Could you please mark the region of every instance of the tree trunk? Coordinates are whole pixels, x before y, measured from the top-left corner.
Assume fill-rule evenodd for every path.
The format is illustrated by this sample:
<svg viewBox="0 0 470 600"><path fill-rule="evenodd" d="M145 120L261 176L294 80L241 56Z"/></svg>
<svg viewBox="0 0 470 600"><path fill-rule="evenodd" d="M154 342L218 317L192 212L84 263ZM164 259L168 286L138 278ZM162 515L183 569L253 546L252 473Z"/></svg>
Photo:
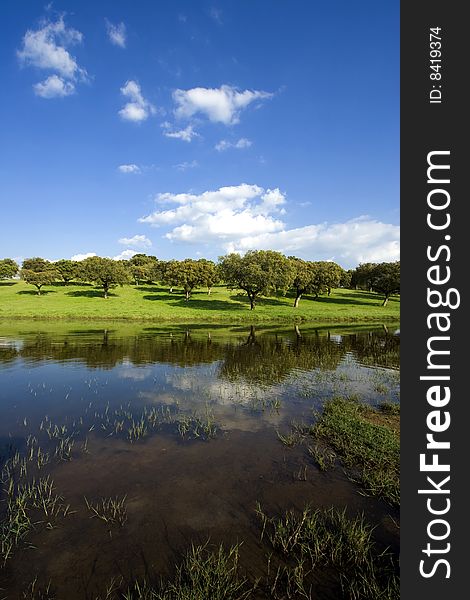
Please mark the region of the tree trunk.
<svg viewBox="0 0 470 600"><path fill-rule="evenodd" d="M171 287L170 286L169 293L172 293L173 291L173 287Z"/></svg>
<svg viewBox="0 0 470 600"><path fill-rule="evenodd" d="M37 288L37 295L41 295L41 286L36 286Z"/></svg>
<svg viewBox="0 0 470 600"><path fill-rule="evenodd" d="M250 310L254 310L256 304L255 300L255 296L250 294L248 294L250 301Z"/></svg>
<svg viewBox="0 0 470 600"><path fill-rule="evenodd" d="M185 293L186 301L189 301L190 295L190 290L185 290Z"/></svg>
<svg viewBox="0 0 470 600"><path fill-rule="evenodd" d="M330 296L331 294L331 288L328 287L327 295Z"/></svg>
<svg viewBox="0 0 470 600"><path fill-rule="evenodd" d="M381 306L384 307L387 305L389 297L390 296L386 295L383 302Z"/></svg>
<svg viewBox="0 0 470 600"><path fill-rule="evenodd" d="M104 286L104 298L107 299L108 299L108 287L106 286Z"/></svg>
<svg viewBox="0 0 470 600"><path fill-rule="evenodd" d="M301 293L298 293L296 296L294 303L294 308L297 308L302 295Z"/></svg>
<svg viewBox="0 0 470 600"><path fill-rule="evenodd" d="M212 294L211 293L211 289L213 288L209 287L208 288L208 295Z"/></svg>

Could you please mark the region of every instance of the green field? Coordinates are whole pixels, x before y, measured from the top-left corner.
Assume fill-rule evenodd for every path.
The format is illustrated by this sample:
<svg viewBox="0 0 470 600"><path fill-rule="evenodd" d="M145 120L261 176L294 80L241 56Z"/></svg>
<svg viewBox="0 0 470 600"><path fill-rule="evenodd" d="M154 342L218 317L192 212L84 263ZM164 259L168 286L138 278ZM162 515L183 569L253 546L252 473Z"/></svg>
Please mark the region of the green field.
<svg viewBox="0 0 470 600"><path fill-rule="evenodd" d="M209 296L205 290L196 290L187 303L181 291L177 290L170 294L167 288L151 284L117 287L112 290L108 299L104 300L102 290L88 284L74 285L55 284L43 288L41 296L37 296L35 288L20 281L2 281L0 285L0 319L9 319L128 320L173 323L278 323L324 321L348 321L367 322L399 321L400 300L398 296L391 297L386 307L381 307L382 299L379 295L358 290L334 289L330 297L322 296L316 300L307 296L301 299L298 309L292 307L293 299L289 296L261 298L253 311L249 310L248 297L242 292L228 290L222 286L215 287Z"/></svg>

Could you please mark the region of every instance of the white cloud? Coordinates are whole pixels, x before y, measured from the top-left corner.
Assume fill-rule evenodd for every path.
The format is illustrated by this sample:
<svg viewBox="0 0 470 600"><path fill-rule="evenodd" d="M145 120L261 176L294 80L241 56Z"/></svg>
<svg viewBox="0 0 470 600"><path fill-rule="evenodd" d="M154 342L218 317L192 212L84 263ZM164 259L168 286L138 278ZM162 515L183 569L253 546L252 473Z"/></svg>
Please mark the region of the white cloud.
<svg viewBox="0 0 470 600"><path fill-rule="evenodd" d="M129 249L126 249L118 255L114 256L112 259L116 261L121 260L127 260L133 257L137 252L133 250Z"/></svg>
<svg viewBox="0 0 470 600"><path fill-rule="evenodd" d="M35 94L41 97L48 99L56 97L65 97L75 93L75 85L54 74L43 80L45 81L34 84L33 87Z"/></svg>
<svg viewBox="0 0 470 600"><path fill-rule="evenodd" d="M366 215L340 223L329 223L311 224L296 228L290 228L279 218L285 215L286 197L279 189L265 189L256 185L240 184L198 194L184 193L177 194L165 193L158 194L155 199L159 207L155 212L140 218L139 222L165 229L164 237L175 242L208 245L226 252L245 252L251 249L271 249L280 251L287 255L296 255L307 260L334 260L346 268L356 267L360 262L375 262L399 260L399 226L381 222Z"/></svg>
<svg viewBox="0 0 470 600"><path fill-rule="evenodd" d="M205 88L199 87L186 90L178 89L173 92L173 98L177 106L175 110L175 115L180 118L190 118L199 113L204 114L210 121L223 123L227 125L231 125L239 122L239 116L241 111L251 103L257 100L270 99L274 94L262 91L250 90L240 91L233 87L228 85L223 85L219 88Z"/></svg>
<svg viewBox="0 0 470 600"><path fill-rule="evenodd" d="M74 89L73 82L87 79L86 70L79 66L75 57L70 54L66 47L81 43L83 38L82 33L72 28L67 28L61 16L56 22L43 21L41 27L36 30L28 30L23 37L22 47L17 53L20 63L26 66L31 66L55 72L42 83L35 84L34 88L37 95L47 98L70 95Z"/></svg>
<svg viewBox="0 0 470 600"><path fill-rule="evenodd" d="M151 114L155 114L156 110L152 104L143 97L140 85L135 80L128 80L123 87L120 88L121 94L130 100L119 112L119 115L125 120L136 122L140 122L146 120Z"/></svg>
<svg viewBox="0 0 470 600"><path fill-rule="evenodd" d="M152 246L152 241L144 235L136 235L130 238L123 237L117 241L121 244L138 248L148 248Z"/></svg>
<svg viewBox="0 0 470 600"><path fill-rule="evenodd" d="M93 252L88 252L90 253L77 254L72 256L71 259L71 260L76 261L82 261L90 257L97 256L97 254Z"/></svg>
<svg viewBox="0 0 470 600"><path fill-rule="evenodd" d="M283 194L278 190L266 190L256 185L243 184L236 186L227 186L214 191L207 191L201 194L159 194L155 199L160 205L173 204L178 206L167 210L160 210L138 220L156 226L163 225L175 227L165 235L171 240L205 243L213 240L225 243L233 242L246 235L258 235L262 233L282 230L284 225L281 221L275 218L272 214L281 212L280 205L285 202Z"/></svg>
<svg viewBox="0 0 470 600"><path fill-rule="evenodd" d="M106 19L106 26L108 37L111 43L118 46L122 48L126 48L126 28L125 23L121 22L115 25Z"/></svg>
<svg viewBox="0 0 470 600"><path fill-rule="evenodd" d="M184 129L176 131L169 131L168 129L172 126L167 122L163 122L162 127L167 130L163 133L167 138L179 139L186 142L191 142L194 137L199 137L199 133L195 132L192 125L189 125Z"/></svg>
<svg viewBox="0 0 470 600"><path fill-rule="evenodd" d="M325 223L310 225L293 229L286 229L273 233L269 232L253 236L249 235L245 236L227 246L227 251L244 252L251 249L272 249L280 251L288 255L296 255L306 259L319 260L334 260L346 268L354 267L363 262L378 262L399 260L400 254L400 230L399 226L381 222L366 216L362 216L342 223Z"/></svg>
<svg viewBox="0 0 470 600"><path fill-rule="evenodd" d="M226 140L222 140L215 145L215 149L220 152L224 151L231 148L240 149L244 149L249 147L252 145L252 141L246 138L241 138L236 142L230 142Z"/></svg>
<svg viewBox="0 0 470 600"><path fill-rule="evenodd" d="M138 165L134 164L124 164L118 166L118 170L122 173L124 173L129 174L127 173L137 174L141 173L141 169Z"/></svg>
<svg viewBox="0 0 470 600"><path fill-rule="evenodd" d="M189 169L195 168L199 166L198 160L194 160L190 162L186 161L173 166L180 171L185 171Z"/></svg>

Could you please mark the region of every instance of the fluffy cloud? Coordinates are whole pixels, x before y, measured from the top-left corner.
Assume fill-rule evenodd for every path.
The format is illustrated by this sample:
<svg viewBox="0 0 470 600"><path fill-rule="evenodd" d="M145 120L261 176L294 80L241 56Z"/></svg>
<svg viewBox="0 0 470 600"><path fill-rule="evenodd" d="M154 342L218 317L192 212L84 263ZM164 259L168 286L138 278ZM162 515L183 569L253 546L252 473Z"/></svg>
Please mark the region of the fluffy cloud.
<svg viewBox="0 0 470 600"><path fill-rule="evenodd" d="M141 170L139 166L135 164L124 164L118 166L118 170L122 173L124 173L129 174L127 173L137 174L141 173Z"/></svg>
<svg viewBox="0 0 470 600"><path fill-rule="evenodd" d="M250 147L252 144L251 140L244 138L240 138L237 142L233 143L226 140L222 140L215 145L215 149L220 152L224 151L231 148L242 149Z"/></svg>
<svg viewBox="0 0 470 600"><path fill-rule="evenodd" d="M144 235L136 235L130 238L121 238L117 241L121 244L138 248L148 248L152 246L152 241Z"/></svg>
<svg viewBox="0 0 470 600"><path fill-rule="evenodd" d="M115 25L110 22L106 19L106 26L108 37L111 43L118 46L122 48L126 48L126 28L125 23L121 22Z"/></svg>
<svg viewBox="0 0 470 600"><path fill-rule="evenodd" d="M163 122L162 127L167 131L164 131L164 135L169 138L178 139L190 143L194 137L199 137L199 133L195 132L192 125L188 125L187 127L181 130L175 131L169 131L171 124L167 122Z"/></svg>
<svg viewBox="0 0 470 600"><path fill-rule="evenodd" d="M176 226L165 236L171 240L197 242L216 240L224 242L232 242L246 235L258 235L262 233L282 230L284 224L270 213L282 212L280 207L285 201L283 194L278 190L267 190L255 185L241 184L241 185L223 187L215 191L207 191L201 194L159 194L155 200L160 204L173 204L178 206L165 210L159 210L138 220L155 226L168 225Z"/></svg>
<svg viewBox="0 0 470 600"><path fill-rule="evenodd" d="M286 197L278 188L267 190L257 185L239 184L197 194L183 193L179 194L165 193L158 194L155 199L159 207L155 212L140 218L139 222L165 228L164 236L168 239L177 242L204 245L209 244L226 252L245 252L251 249L272 249L311 260L334 260L346 268L354 267L361 262L371 262L399 260L399 226L384 223L367 216L363 216L340 223L326 223L306 225L298 228L288 228L280 217L285 214Z"/></svg>
<svg viewBox="0 0 470 600"><path fill-rule="evenodd" d="M44 21L38 30L28 30L23 37L21 50L17 51L17 55L21 63L26 66L31 66L55 72L43 82L34 85L35 93L44 98L50 98L70 95L74 90L74 81L87 79L87 71L79 66L75 57L70 54L66 47L81 43L83 38L81 32L66 26L62 16L57 21L53 22Z"/></svg>
<svg viewBox="0 0 470 600"><path fill-rule="evenodd" d="M97 256L97 254L93 252L88 252L90 253L85 253L73 255L71 258L71 260L76 261L82 261L90 257Z"/></svg>
<svg viewBox="0 0 470 600"><path fill-rule="evenodd" d="M156 110L152 104L143 97L140 86L136 81L128 80L123 87L120 88L121 94L129 100L119 112L122 119L134 122L140 122L146 120L151 114L155 114Z"/></svg>
<svg viewBox="0 0 470 600"><path fill-rule="evenodd" d="M126 249L118 255L112 257L114 261L121 260L127 260L133 257L137 252L133 250L129 249Z"/></svg>
<svg viewBox="0 0 470 600"><path fill-rule="evenodd" d="M50 76L42 82L34 84L33 87L35 94L41 97L48 99L56 97L65 97L75 93L75 86L73 83L69 82L54 74Z"/></svg>
<svg viewBox="0 0 470 600"><path fill-rule="evenodd" d="M240 91L233 87L228 85L223 85L219 88L205 88L199 87L186 90L178 89L173 92L173 98L177 106L175 110L175 115L180 118L190 118L199 113L203 113L211 122L219 122L227 125L231 125L239 122L239 118L240 112L253 102L257 100L270 99L274 94L262 91L250 90Z"/></svg>
<svg viewBox="0 0 470 600"><path fill-rule="evenodd" d="M257 235L247 235L226 246L227 251L242 252L252 249L271 249L278 250L288 255L296 255L306 259L329 260L334 260L346 268L354 267L363 262L377 262L399 260L400 256L400 230L398 226L381 222L366 216L362 216L342 223L330 224L326 223L310 225L298 228L284 230L273 233L264 233Z"/></svg>

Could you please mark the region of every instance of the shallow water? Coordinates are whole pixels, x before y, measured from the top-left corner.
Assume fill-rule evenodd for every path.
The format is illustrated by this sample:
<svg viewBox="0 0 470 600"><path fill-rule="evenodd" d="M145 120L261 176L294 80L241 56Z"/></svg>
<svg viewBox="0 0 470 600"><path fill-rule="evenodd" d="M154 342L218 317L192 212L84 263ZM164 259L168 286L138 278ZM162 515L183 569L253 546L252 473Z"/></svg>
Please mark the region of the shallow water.
<svg viewBox="0 0 470 600"><path fill-rule="evenodd" d="M397 513L381 500L364 497L340 468L321 473L303 446L288 448L279 441L276 431L286 432L293 421L312 423L326 398L354 395L371 405L399 401L399 336L394 326L356 329L344 326L319 329L302 327L266 328L203 326L126 328L118 325L52 325L26 322L0 327L0 450L2 457L4 486L11 476L18 483L49 475L69 512L56 518L49 529L39 522L13 551L0 572L0 587L5 598L21 598L23 589L37 576L41 582L51 581L58 599L96 599L114 576L127 582L137 578L157 579L171 574L178 559L191 543L243 543L240 553L241 565L252 579L265 575L268 547L260 542L260 526L254 513L257 501L273 516L289 508L344 506L352 516L362 510L376 529L378 543L398 551ZM126 495L127 519L122 528L92 517L83 499L93 500ZM37 447L50 455L48 463L38 468ZM334 597L320 581L317 598ZM4 514L7 493L4 489L0 511Z"/></svg>

